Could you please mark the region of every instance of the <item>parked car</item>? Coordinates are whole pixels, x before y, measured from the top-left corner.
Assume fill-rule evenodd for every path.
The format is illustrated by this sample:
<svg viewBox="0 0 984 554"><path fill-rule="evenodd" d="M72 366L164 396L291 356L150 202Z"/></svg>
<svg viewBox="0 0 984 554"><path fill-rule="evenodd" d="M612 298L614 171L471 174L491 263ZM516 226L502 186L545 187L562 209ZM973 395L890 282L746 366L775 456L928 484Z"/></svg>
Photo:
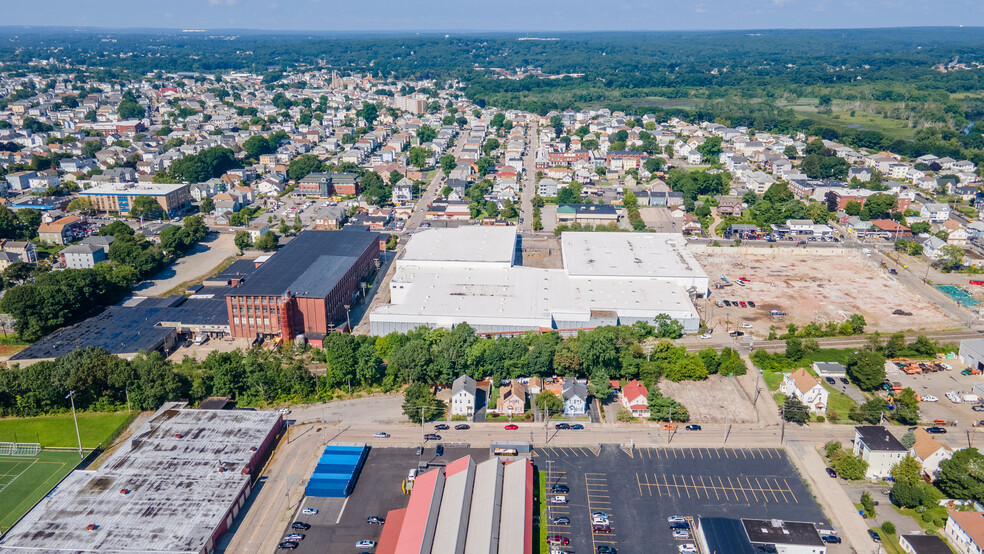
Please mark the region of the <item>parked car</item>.
<svg viewBox="0 0 984 554"><path fill-rule="evenodd" d="M934 396L930 395L926 395L921 397L922 402L938 402L938 398Z"/></svg>
<svg viewBox="0 0 984 554"><path fill-rule="evenodd" d="M555 484L551 486L550 492L554 493L558 493L565 494L569 493L569 486L562 484Z"/></svg>
<svg viewBox="0 0 984 554"><path fill-rule="evenodd" d="M827 467L826 470L827 473L830 478L834 478L838 477L836 472L833 468Z"/></svg>
<svg viewBox="0 0 984 554"><path fill-rule="evenodd" d="M681 553L694 553L698 552L696 546L692 543L686 543L678 545L678 551Z"/></svg>
<svg viewBox="0 0 984 554"><path fill-rule="evenodd" d="M416 454L417 456L421 456L424 450L422 446L418 446L416 449Z"/></svg>
<svg viewBox="0 0 984 554"><path fill-rule="evenodd" d="M690 531L685 529L679 529L673 531L672 535L674 539L691 539Z"/></svg>
<svg viewBox="0 0 984 554"><path fill-rule="evenodd" d="M750 300L747 302L748 307L753 308L755 308L756 307L754 302Z"/></svg>
<svg viewBox="0 0 984 554"><path fill-rule="evenodd" d="M709 333L705 333L699 336L702 339L711 339L712 337L713 336Z"/></svg>
<svg viewBox="0 0 984 554"><path fill-rule="evenodd" d="M828 384L832 385L836 385L836 381L831 377L826 377L825 380Z"/></svg>
<svg viewBox="0 0 984 554"><path fill-rule="evenodd" d="M834 544L838 544L842 542L841 538L835 535L822 535L821 538L825 543Z"/></svg>
<svg viewBox="0 0 984 554"><path fill-rule="evenodd" d="M690 424L685 427L686 430L691 431L699 431L702 429L700 425L696 424Z"/></svg>
<svg viewBox="0 0 984 554"><path fill-rule="evenodd" d="M961 375L969 376L973 374L971 370L969 369L965 369L961 371Z"/></svg>
<svg viewBox="0 0 984 554"><path fill-rule="evenodd" d="M291 541L295 542L302 541L306 535L301 533L290 533L284 537L283 541Z"/></svg>
<svg viewBox="0 0 984 554"><path fill-rule="evenodd" d="M574 424L569 427L573 430L582 430L585 428L583 424Z"/></svg>
<svg viewBox="0 0 984 554"><path fill-rule="evenodd" d="M881 542L880 535L874 530L869 528L868 533L869 535L875 543L879 543Z"/></svg>
<svg viewBox="0 0 984 554"><path fill-rule="evenodd" d="M845 377L841 377L840 380L841 383L845 385L849 384L849 380Z"/></svg>
<svg viewBox="0 0 984 554"><path fill-rule="evenodd" d="M306 508L302 509L302 514L307 515L317 515L319 512L319 510L314 508Z"/></svg>
<svg viewBox="0 0 984 554"><path fill-rule="evenodd" d="M506 430L515 430L519 429L518 425L514 424L508 424L504 426L505 431Z"/></svg>
<svg viewBox="0 0 984 554"><path fill-rule="evenodd" d="M466 430L470 429L470 425L466 424L459 424L454 427L455 430Z"/></svg>
<svg viewBox="0 0 984 554"><path fill-rule="evenodd" d="M371 540L361 540L356 543L355 548L360 549L372 549L376 547L376 542Z"/></svg>
<svg viewBox="0 0 984 554"><path fill-rule="evenodd" d="M570 424L566 423L559 423L555 425L555 429L558 430L566 430L570 429Z"/></svg>
<svg viewBox="0 0 984 554"><path fill-rule="evenodd" d="M567 504L568 501L566 496L559 495L555 495L550 498L550 503L553 504Z"/></svg>
<svg viewBox="0 0 984 554"><path fill-rule="evenodd" d="M552 535L547 537L547 541L548 545L556 545L565 546L570 544L570 539L567 537L559 535Z"/></svg>
<svg viewBox="0 0 984 554"><path fill-rule="evenodd" d="M291 524L291 529L302 530L309 530L311 526L308 524L300 521L296 521Z"/></svg>
<svg viewBox="0 0 984 554"><path fill-rule="evenodd" d="M444 448L443 444L438 444L436 447L435 452L435 456L439 457L444 455Z"/></svg>
<svg viewBox="0 0 984 554"><path fill-rule="evenodd" d="M740 307L745 308L747 307L747 303L744 301L740 301L739 303Z"/></svg>
<svg viewBox="0 0 984 554"><path fill-rule="evenodd" d="M723 300L724 304L726 307L731 307L732 304L731 301L727 300Z"/></svg>
<svg viewBox="0 0 984 554"><path fill-rule="evenodd" d="M385 522L385 518L380 516L370 516L366 519L368 524L372 524L383 525Z"/></svg>
<svg viewBox="0 0 984 554"><path fill-rule="evenodd" d="M441 435L432 433L428 434L425 434L424 437L425 440L432 440L437 441L442 440L442 439Z"/></svg>
<svg viewBox="0 0 984 554"><path fill-rule="evenodd" d="M438 424L433 428L436 430L447 430L450 428L449 425L445 424Z"/></svg>
<svg viewBox="0 0 984 554"><path fill-rule="evenodd" d="M984 405L974 405L973 407L972 405L972 410L976 412L984 412Z"/></svg>
<svg viewBox="0 0 984 554"><path fill-rule="evenodd" d="M729 333L729 335L733 337L737 337L744 336L744 332L735 330Z"/></svg>
<svg viewBox="0 0 984 554"><path fill-rule="evenodd" d="M686 522L686 518L682 516L670 516L667 518L667 522L672 524L673 523L684 523Z"/></svg>
<svg viewBox="0 0 984 554"><path fill-rule="evenodd" d="M745 323L741 323L741 327L743 328L750 329L753 327L751 324Z"/></svg>
<svg viewBox="0 0 984 554"><path fill-rule="evenodd" d="M284 541L278 544L278 549L287 549L291 550L296 549L299 545L299 543L292 541Z"/></svg>
<svg viewBox="0 0 984 554"><path fill-rule="evenodd" d="M592 533L611 533L611 528L609 524L605 523L592 523Z"/></svg>
<svg viewBox="0 0 984 554"><path fill-rule="evenodd" d="M616 548L606 545L599 545L597 548L597 554L617 554Z"/></svg>
<svg viewBox="0 0 984 554"><path fill-rule="evenodd" d="M937 426L933 426L932 427L928 427L924 430L928 433L933 434L945 434L948 432L945 428Z"/></svg>
<svg viewBox="0 0 984 554"><path fill-rule="evenodd" d="M390 438L391 435L387 433L383 432L378 432L374 434L375 439L376 438Z"/></svg>
<svg viewBox="0 0 984 554"><path fill-rule="evenodd" d="M570 523L570 518L566 516L560 516L558 517L554 517L552 521L554 524L559 525L569 525Z"/></svg>

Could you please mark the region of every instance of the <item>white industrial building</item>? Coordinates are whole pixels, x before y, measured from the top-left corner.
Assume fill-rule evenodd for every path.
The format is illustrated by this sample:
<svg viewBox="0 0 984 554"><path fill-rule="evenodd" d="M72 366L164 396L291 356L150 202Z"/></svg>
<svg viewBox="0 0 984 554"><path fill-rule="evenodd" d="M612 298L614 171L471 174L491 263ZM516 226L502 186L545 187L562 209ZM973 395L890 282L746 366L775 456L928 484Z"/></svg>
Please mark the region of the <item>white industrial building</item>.
<svg viewBox="0 0 984 554"><path fill-rule="evenodd" d="M692 301L692 295L706 295L709 278L686 247L683 235L666 233L563 233L562 242L564 269L544 269L514 265L518 237L515 227L463 227L454 229L433 229L416 234L409 242L390 283L391 303L377 307L370 315L371 333L377 335L407 331L421 326L449 328L466 321L479 333L508 333L549 330L569 332L606 325L628 325L640 320L652 322L657 315L664 313L684 324L685 332L696 332L700 320Z"/></svg>

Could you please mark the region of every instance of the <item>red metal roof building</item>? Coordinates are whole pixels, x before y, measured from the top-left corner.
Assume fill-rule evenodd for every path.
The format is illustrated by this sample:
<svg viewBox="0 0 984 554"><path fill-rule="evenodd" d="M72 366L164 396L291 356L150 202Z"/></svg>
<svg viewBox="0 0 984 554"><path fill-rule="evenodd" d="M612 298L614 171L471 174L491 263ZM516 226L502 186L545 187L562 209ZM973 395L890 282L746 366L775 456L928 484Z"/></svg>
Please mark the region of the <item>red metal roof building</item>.
<svg viewBox="0 0 984 554"><path fill-rule="evenodd" d="M407 509L390 511L377 546L377 554L429 554L438 552L452 554L532 554L533 470L531 461L525 458L504 462L496 457L476 465L469 455L416 477Z"/></svg>

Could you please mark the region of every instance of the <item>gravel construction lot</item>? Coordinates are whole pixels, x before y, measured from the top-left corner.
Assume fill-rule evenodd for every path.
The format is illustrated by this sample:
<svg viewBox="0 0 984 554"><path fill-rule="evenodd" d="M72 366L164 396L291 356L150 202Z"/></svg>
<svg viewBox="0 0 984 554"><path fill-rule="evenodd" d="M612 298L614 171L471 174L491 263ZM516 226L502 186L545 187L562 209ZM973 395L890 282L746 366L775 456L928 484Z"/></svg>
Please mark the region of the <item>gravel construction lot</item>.
<svg viewBox="0 0 984 554"><path fill-rule="evenodd" d="M599 449L536 449L534 461L538 469L545 472L547 485L564 484L570 488L567 505L550 506L547 523L548 535L558 534L571 538L570 549L577 553L596 552L598 546L608 545L625 554L648 552L677 552L677 546L683 542L672 537L665 518L678 515L692 520L698 516L766 519L777 518L793 521L829 523L781 448L640 448L629 453L615 445L605 444ZM607 534L591 533L590 514L596 511L609 513L612 532ZM569 516L570 525L555 525L553 517ZM847 552L848 548L838 546L827 551L833 553Z"/></svg>
<svg viewBox="0 0 984 554"><path fill-rule="evenodd" d="M151 279L140 284L134 290L145 296L161 295L180 284L204 276L227 258L236 254L237 250L234 244L234 235L230 233L209 233L205 240L198 244L186 255L180 258L169 267L165 268Z"/></svg>
<svg viewBox="0 0 984 554"><path fill-rule="evenodd" d="M910 329L948 329L960 324L891 276L859 251L833 248L798 249L794 248L698 248L693 252L711 279L712 292L707 305L713 326L718 325L718 331L725 329L724 321L757 323L755 336L763 335L773 323L780 328L791 322L799 326L814 322L842 322L853 313L860 313L865 317L869 328L885 332ZM755 301L756 308L724 308L715 306L711 303L724 299L736 301ZM733 282L741 276L749 279L745 286L731 286L724 289L713 289L723 273ZM789 314L781 320L773 322L770 316L771 309ZM911 312L912 316L891 315L896 308Z"/></svg>
<svg viewBox="0 0 984 554"><path fill-rule="evenodd" d="M750 374L735 378L713 375L705 381L691 381L676 383L666 380L660 381L659 388L662 393L682 403L687 408L693 423L750 423L756 421L754 408L751 400L745 390L754 391L754 376ZM739 378L746 381L744 390L739 383Z"/></svg>

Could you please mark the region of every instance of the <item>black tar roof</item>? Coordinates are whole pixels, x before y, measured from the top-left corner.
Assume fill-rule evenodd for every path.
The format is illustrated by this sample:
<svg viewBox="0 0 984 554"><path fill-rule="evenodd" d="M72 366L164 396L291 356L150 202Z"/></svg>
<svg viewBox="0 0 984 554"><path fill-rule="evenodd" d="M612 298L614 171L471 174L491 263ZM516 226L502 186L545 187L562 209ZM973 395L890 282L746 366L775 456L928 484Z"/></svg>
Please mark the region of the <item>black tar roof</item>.
<svg viewBox="0 0 984 554"><path fill-rule="evenodd" d="M925 535L903 535L900 539L904 539L909 543L913 549L915 554L951 554L951 551L945 542L939 536Z"/></svg>
<svg viewBox="0 0 984 554"><path fill-rule="evenodd" d="M256 270L254 259L241 259L236 261L224 270L209 280L225 280L227 281L234 278L239 278L247 276Z"/></svg>
<svg viewBox="0 0 984 554"><path fill-rule="evenodd" d="M775 520L779 525L773 525L773 520L764 520L742 519L745 531L751 542L758 543L788 545L823 546L824 544L813 523L797 522L787 522L779 520Z"/></svg>
<svg viewBox="0 0 984 554"><path fill-rule="evenodd" d="M364 231L343 231L304 231L282 248L248 277L245 284L230 294L238 296L279 296L288 291L299 297L325 297L365 251L371 247L378 247L378 234Z"/></svg>
<svg viewBox="0 0 984 554"><path fill-rule="evenodd" d="M856 426L855 428L862 442L872 451L908 451L884 426Z"/></svg>
<svg viewBox="0 0 984 554"><path fill-rule="evenodd" d="M755 554L776 553L776 549L758 545L753 546L749 541L741 521L737 519L712 517L708 518L700 517L699 522L699 529L706 541L708 552L722 554Z"/></svg>

